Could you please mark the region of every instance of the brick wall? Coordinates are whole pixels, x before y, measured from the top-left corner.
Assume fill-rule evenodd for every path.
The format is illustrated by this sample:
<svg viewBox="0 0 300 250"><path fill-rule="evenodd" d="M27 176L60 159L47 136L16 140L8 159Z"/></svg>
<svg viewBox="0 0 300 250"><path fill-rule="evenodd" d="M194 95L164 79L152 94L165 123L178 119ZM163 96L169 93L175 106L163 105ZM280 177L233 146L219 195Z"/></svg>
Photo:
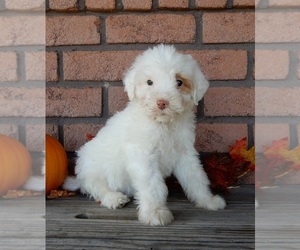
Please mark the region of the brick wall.
<svg viewBox="0 0 300 250"><path fill-rule="evenodd" d="M245 136L249 138L249 146L253 146L254 86L253 72L254 42L254 1L197 1L179 0L174 1L158 0L109 0L63 1L49 0L47 6L47 81L47 132L59 138L69 152L76 150L85 142L87 133L94 134L102 127L110 116L124 108L128 100L121 81L123 74L137 55L150 46L161 43L174 44L182 52L192 54L211 83L211 87L198 107L197 114L197 130L196 148L202 152L227 152L229 145Z"/></svg>
<svg viewBox="0 0 300 250"><path fill-rule="evenodd" d="M48 2L47 29L47 117L47 131L60 139L69 153L75 151L85 142L87 133L94 134L102 127L110 116L124 108L128 100L121 82L123 74L137 55L150 46L161 43L173 44L184 53L190 53L198 62L207 78L210 80L211 86L197 110L196 147L199 152L228 152L228 146L247 135L249 148L256 144L258 153L263 150L263 146L271 144L273 140L288 136L291 148L297 146L300 140L299 111L299 77L299 50L296 45L300 43L299 28L299 4L294 1L271 0L267 1L235 0L181 0L177 1L151 0L59 1ZM293 183L299 182L299 177L295 177ZM257 64L254 70L254 56ZM254 15L255 3L257 8Z"/></svg>
<svg viewBox="0 0 300 250"><path fill-rule="evenodd" d="M40 152L44 150L45 124L45 27L45 8L43 0L31 1L8 0L0 2L0 28L1 32L0 39L0 133L14 138L18 140L26 146L28 150L32 153L34 172L40 173L40 158L44 155Z"/></svg>
<svg viewBox="0 0 300 250"><path fill-rule="evenodd" d="M258 151L262 151L263 145L269 145L273 140L277 140L285 137L289 138L291 149L299 144L300 138L299 129L300 101L299 97L300 93L299 82L300 77L299 70L299 49L298 45L300 41L299 25L300 15L300 5L299 1L289 1L269 0L269 4L272 8L265 9L266 5L261 4L262 7L256 11L256 49L255 53L256 63L255 71L256 87L255 93L256 101L256 138L255 143Z"/></svg>
<svg viewBox="0 0 300 250"><path fill-rule="evenodd" d="M256 41L255 46L255 78L256 82L255 89L255 113L256 117L255 124L255 142L257 153L263 151L265 145L271 145L272 141L281 139L287 137L289 141L289 149L291 150L299 146L300 138L300 118L300 84L299 64L300 22L300 1L269 0L260 2L256 11L255 30L255 37ZM298 171L277 180L277 181L291 184L300 183L300 171ZM257 171L257 177L259 177L259 171Z"/></svg>

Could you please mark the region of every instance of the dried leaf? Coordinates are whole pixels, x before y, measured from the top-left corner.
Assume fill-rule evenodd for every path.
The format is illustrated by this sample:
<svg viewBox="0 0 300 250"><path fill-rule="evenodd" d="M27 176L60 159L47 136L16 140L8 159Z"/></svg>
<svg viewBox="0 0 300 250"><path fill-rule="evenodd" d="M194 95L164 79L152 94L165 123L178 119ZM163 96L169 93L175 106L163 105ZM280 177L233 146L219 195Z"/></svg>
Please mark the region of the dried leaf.
<svg viewBox="0 0 300 250"><path fill-rule="evenodd" d="M54 199L62 197L67 197L76 195L76 192L72 192L67 190L51 190L50 194L47 197L47 198L52 199Z"/></svg>
<svg viewBox="0 0 300 250"><path fill-rule="evenodd" d="M237 161L244 162L248 162L250 163L249 168L253 170L254 170L255 166L255 149L253 146L251 149L247 150L247 139L245 136L243 139L239 140L237 140L235 145L229 147L230 149L229 153L232 159Z"/></svg>
<svg viewBox="0 0 300 250"><path fill-rule="evenodd" d="M300 169L300 146L297 147L289 151L289 142L287 137L279 140L274 141L270 147L265 146L264 149L263 155L261 156L261 160L257 162L256 178L260 186L273 184L272 183L276 180L288 175L289 175L295 171Z"/></svg>
<svg viewBox="0 0 300 250"><path fill-rule="evenodd" d="M2 197L2 198L9 199L13 199L17 198L26 197L38 196L43 194L43 192L37 192L30 190L10 190L3 196Z"/></svg>
<svg viewBox="0 0 300 250"><path fill-rule="evenodd" d="M227 192L229 179L228 170L232 164L232 160L227 156L222 155L218 154L213 154L203 159L204 170L205 170L211 183L211 187L216 190L225 191Z"/></svg>

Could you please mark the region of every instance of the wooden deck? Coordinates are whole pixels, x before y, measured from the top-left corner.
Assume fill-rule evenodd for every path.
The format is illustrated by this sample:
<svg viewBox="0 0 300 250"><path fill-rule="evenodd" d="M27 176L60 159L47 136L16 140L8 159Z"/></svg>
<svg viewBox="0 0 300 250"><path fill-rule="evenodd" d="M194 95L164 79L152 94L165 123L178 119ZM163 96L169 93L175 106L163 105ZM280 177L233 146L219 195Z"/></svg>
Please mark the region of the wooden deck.
<svg viewBox="0 0 300 250"><path fill-rule="evenodd" d="M40 250L45 249L45 201L44 196L40 196L36 197L29 197L17 199L0 199L0 250Z"/></svg>
<svg viewBox="0 0 300 250"><path fill-rule="evenodd" d="M136 205L131 202L128 206L116 211L98 207L96 203L83 196L78 196L47 201L47 220L45 220L45 201L43 196L17 199L0 199L0 250L36 250L51 249L166 249L253 249L262 250L273 250L300 249L300 185L288 185L275 189L270 189L257 192L257 197L260 202L260 207L254 212L254 186L243 186L238 189L232 189L225 197L228 205L225 210L215 212L196 209L186 199L182 193L172 193L168 200L169 206L175 216L175 220L171 225L164 227L152 227L143 225L136 220ZM94 215L94 219L77 219L75 215L87 213ZM255 215L255 239L254 236L254 213Z"/></svg>
<svg viewBox="0 0 300 250"><path fill-rule="evenodd" d="M236 189L231 189L229 193L225 197L227 204L227 209L219 211L208 211L195 208L186 198L182 193L173 193L169 194L168 205L176 220L171 224L164 227L153 227L141 224L137 219L136 212L136 205L132 202L123 208L116 210L110 210L106 208L100 207L93 201L84 196L78 196L52 200L47 200L46 213L46 243L47 249L156 249L228 249L232 250L251 249L255 249L255 221L254 198L255 193L254 186L250 185L246 185ZM75 217L78 215L87 213L92 215L93 219L81 219Z"/></svg>
<svg viewBox="0 0 300 250"><path fill-rule="evenodd" d="M255 249L260 250L284 250L289 249L300 250L300 185L285 185L277 188L269 189L258 192L256 196L261 206L255 211L255 226L256 242Z"/></svg>

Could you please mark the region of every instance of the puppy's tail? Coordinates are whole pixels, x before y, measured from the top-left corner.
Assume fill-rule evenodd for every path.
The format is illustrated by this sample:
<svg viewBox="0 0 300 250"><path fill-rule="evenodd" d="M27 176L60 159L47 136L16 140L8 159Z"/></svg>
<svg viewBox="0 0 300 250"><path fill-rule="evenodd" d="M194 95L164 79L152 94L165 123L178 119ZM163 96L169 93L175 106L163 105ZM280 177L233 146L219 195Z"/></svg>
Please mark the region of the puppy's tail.
<svg viewBox="0 0 300 250"><path fill-rule="evenodd" d="M37 192L41 192L45 190L45 177L43 176L31 176L23 186L24 188L28 190L32 190Z"/></svg>
<svg viewBox="0 0 300 250"><path fill-rule="evenodd" d="M66 178L62 186L62 188L70 191L75 191L80 189L80 184L77 178L75 177L70 177L70 176Z"/></svg>

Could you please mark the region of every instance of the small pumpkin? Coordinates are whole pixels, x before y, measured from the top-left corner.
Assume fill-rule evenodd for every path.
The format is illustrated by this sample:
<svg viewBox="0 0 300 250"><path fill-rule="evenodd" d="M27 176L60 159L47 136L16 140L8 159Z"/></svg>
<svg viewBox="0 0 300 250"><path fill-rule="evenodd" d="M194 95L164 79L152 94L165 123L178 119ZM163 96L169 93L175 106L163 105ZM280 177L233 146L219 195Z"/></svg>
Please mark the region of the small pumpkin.
<svg viewBox="0 0 300 250"><path fill-rule="evenodd" d="M65 150L59 141L53 137L47 134L46 135L46 192L48 195L51 191L56 189L60 187L63 183L67 175L67 168L68 164L67 155Z"/></svg>
<svg viewBox="0 0 300 250"><path fill-rule="evenodd" d="M16 189L25 183L31 173L32 159L30 154L24 145L17 140L2 134L0 134L0 194L3 194L12 189Z"/></svg>

